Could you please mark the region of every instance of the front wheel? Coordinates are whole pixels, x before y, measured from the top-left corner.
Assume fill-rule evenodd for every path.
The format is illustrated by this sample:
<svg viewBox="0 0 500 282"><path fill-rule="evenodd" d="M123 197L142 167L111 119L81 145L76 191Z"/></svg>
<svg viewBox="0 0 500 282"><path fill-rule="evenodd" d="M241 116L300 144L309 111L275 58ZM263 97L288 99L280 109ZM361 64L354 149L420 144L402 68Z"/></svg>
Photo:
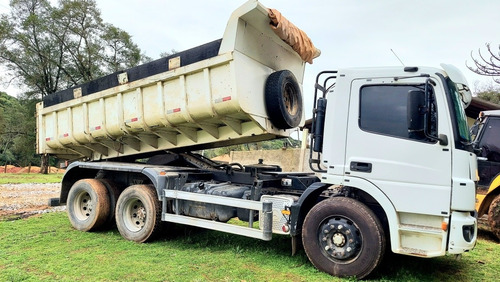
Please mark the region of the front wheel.
<svg viewBox="0 0 500 282"><path fill-rule="evenodd" d="M153 239L160 232L161 222L161 205L153 185L132 185L125 189L118 198L115 217L118 230L123 237L128 240L142 243Z"/></svg>
<svg viewBox="0 0 500 282"><path fill-rule="evenodd" d="M381 262L384 254L386 244L384 231L380 222L373 212L364 204L351 198L335 197L320 202L310 210L305 219L302 230L302 238L305 251L312 264L321 271L328 273L335 276L344 277L352 276L361 279L370 274Z"/></svg>

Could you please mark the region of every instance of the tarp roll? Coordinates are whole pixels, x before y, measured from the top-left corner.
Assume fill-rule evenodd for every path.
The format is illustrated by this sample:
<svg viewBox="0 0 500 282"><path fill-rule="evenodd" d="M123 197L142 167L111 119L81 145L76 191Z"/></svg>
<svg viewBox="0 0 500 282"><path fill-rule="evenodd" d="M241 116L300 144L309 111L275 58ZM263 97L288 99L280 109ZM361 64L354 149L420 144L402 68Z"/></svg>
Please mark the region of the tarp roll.
<svg viewBox="0 0 500 282"><path fill-rule="evenodd" d="M274 32L283 40L292 47L295 52L297 52L302 59L303 60L311 64L313 63L313 59L319 56L321 52L313 44L311 40L306 33L297 27L292 23L282 16L280 12L275 9L268 9L268 14L271 21L270 25Z"/></svg>

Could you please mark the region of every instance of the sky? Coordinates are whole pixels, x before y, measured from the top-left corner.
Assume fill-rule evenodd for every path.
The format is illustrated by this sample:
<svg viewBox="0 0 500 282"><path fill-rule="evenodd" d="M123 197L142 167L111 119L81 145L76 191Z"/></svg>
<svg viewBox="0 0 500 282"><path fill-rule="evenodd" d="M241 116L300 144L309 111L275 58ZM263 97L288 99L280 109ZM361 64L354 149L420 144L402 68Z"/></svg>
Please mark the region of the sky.
<svg viewBox="0 0 500 282"><path fill-rule="evenodd" d="M277 9L288 19L307 33L314 43L323 53L311 65L307 64L303 91L306 98L314 92L313 86L316 74L321 71L349 67L397 66L402 64L397 57L407 66L415 65L437 67L442 63L453 64L463 72L474 91L478 86L492 84L492 78L476 75L466 67L466 61L471 65L471 52L476 55L479 49L486 53L485 43L491 43L496 49L500 43L500 22L498 14L500 10L500 0L478 0L474 1L454 0L421 0L417 1L389 0L359 0L355 1L335 0L260 0L265 7ZM99 0L97 4L104 21L127 31L145 54L156 59L161 52L173 50L182 51L221 38L230 15L236 8L243 4L246 0L133 0L107 1ZM0 13L8 12L9 0L0 0ZM5 91L4 86L0 84L0 91ZM16 92L12 87L6 92Z"/></svg>

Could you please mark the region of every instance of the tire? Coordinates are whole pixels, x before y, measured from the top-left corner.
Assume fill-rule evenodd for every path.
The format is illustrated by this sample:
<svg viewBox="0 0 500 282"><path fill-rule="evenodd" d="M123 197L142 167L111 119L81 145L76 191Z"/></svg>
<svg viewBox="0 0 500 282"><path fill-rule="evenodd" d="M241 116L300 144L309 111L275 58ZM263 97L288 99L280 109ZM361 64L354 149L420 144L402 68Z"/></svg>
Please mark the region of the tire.
<svg viewBox="0 0 500 282"><path fill-rule="evenodd" d="M161 205L153 185L131 185L123 191L118 199L115 217L118 230L123 237L128 240L142 243L148 241L153 240L160 232L162 224L161 219Z"/></svg>
<svg viewBox="0 0 500 282"><path fill-rule="evenodd" d="M373 272L383 259L386 246L385 234L380 222L373 212L364 204L351 198L335 197L320 202L310 210L305 219L302 231L302 240L305 251L312 264L321 271L340 277L354 277L361 279Z"/></svg>
<svg viewBox="0 0 500 282"><path fill-rule="evenodd" d="M498 195L492 202L489 207L488 214L488 222L492 232L499 240L500 238L500 195Z"/></svg>
<svg viewBox="0 0 500 282"><path fill-rule="evenodd" d="M265 104L267 113L273 125L280 129L287 129L296 127L300 124L302 117L303 103L300 88L293 73L287 70L281 70L273 73L267 78L265 88Z"/></svg>
<svg viewBox="0 0 500 282"><path fill-rule="evenodd" d="M103 226L105 228L112 228L115 224L114 220L115 218L115 212L116 204L120 194L119 190L113 181L106 179L99 179L99 180L106 188L108 192L109 198L109 214L107 219Z"/></svg>
<svg viewBox="0 0 500 282"><path fill-rule="evenodd" d="M68 195L67 206L67 211L70 222L75 229L82 231L92 231L97 229L105 223L109 216L110 210L109 195L105 185L98 180L94 179L84 179L76 182L71 188Z"/></svg>

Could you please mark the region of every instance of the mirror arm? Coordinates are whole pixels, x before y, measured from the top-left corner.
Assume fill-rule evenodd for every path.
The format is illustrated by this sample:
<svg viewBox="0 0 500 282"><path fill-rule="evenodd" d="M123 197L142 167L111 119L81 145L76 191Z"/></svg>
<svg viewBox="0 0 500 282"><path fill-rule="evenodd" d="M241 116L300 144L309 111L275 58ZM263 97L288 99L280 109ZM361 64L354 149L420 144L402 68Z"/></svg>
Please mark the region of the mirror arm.
<svg viewBox="0 0 500 282"><path fill-rule="evenodd" d="M439 134L438 136L434 136L429 133L429 129L428 120L429 119L431 114L432 114L431 109L431 98L430 100L431 95L430 91L429 86L432 82L433 81L429 78L428 77L425 83L424 93L425 97L425 105L424 126L424 135L428 138L435 141L438 141L440 145L445 146L449 144L447 135L443 134Z"/></svg>

